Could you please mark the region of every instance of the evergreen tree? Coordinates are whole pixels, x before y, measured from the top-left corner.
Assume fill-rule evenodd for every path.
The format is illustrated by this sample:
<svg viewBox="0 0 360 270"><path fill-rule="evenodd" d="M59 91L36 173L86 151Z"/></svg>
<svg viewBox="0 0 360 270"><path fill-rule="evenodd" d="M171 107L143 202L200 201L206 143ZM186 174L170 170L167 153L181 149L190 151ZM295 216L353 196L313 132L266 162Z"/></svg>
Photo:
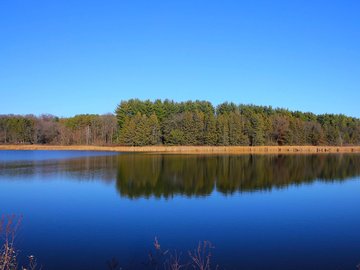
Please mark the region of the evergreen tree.
<svg viewBox="0 0 360 270"><path fill-rule="evenodd" d="M216 119L214 115L215 114L210 113L210 114L205 115L204 122L204 144L207 145L216 145L218 140L217 134L216 123Z"/></svg>
<svg viewBox="0 0 360 270"><path fill-rule="evenodd" d="M239 113L231 112L230 112L228 117L229 119L229 144L232 145L240 145L245 146L249 145L249 139L244 132L244 122L241 115Z"/></svg>
<svg viewBox="0 0 360 270"><path fill-rule="evenodd" d="M229 119L228 114L220 114L217 118L217 123L216 127L217 131L218 144L221 145L226 146L230 144L229 131Z"/></svg>
<svg viewBox="0 0 360 270"><path fill-rule="evenodd" d="M119 142L122 144L128 145L130 146L134 146L135 129L136 125L134 119L127 116L126 116L122 127L120 131Z"/></svg>
<svg viewBox="0 0 360 270"><path fill-rule="evenodd" d="M150 130L150 137L149 144L154 145L156 145L160 143L161 141L161 136L160 125L157 117L155 113L153 113L148 119L149 126Z"/></svg>

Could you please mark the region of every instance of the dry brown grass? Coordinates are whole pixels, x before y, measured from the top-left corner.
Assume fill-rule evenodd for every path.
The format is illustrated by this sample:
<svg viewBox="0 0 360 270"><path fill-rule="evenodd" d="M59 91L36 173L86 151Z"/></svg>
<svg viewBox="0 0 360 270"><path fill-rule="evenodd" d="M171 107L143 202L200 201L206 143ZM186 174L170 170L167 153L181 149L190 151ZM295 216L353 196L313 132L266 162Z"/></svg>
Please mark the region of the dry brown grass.
<svg viewBox="0 0 360 270"><path fill-rule="evenodd" d="M0 270L14 270L18 268L17 256L17 252L15 248L14 249L14 244L16 233L19 227L23 217L18 217L14 215L9 215L7 216L2 216L0 219L0 234L1 240L0 238L1 243L0 248Z"/></svg>
<svg viewBox="0 0 360 270"><path fill-rule="evenodd" d="M174 270L189 269L200 270L204 270L219 269L218 265L214 267L212 263L212 250L215 247L208 241L199 241L197 248L192 251L188 251L188 256L187 260L183 261L181 257L181 253L178 253L175 249L175 251L166 250L162 250L157 237L155 237L154 247L155 249L155 253L149 252L149 261L148 265L155 269Z"/></svg>
<svg viewBox="0 0 360 270"><path fill-rule="evenodd" d="M106 146L84 145L72 145L68 146L50 145L0 145L0 150L79 150L102 151L127 152L169 153L180 154L280 154L286 154L303 153L307 154L312 153L360 153L360 146L252 146L177 146L144 146L140 147L122 146Z"/></svg>
<svg viewBox="0 0 360 270"><path fill-rule="evenodd" d="M37 261L33 255L28 256L28 261L27 266L23 266L19 267L18 256L18 251L15 247L15 240L17 232L22 222L23 217L21 215L17 215L11 214L13 215L4 215L0 217L0 270L34 270L41 269L41 267L38 267Z"/></svg>

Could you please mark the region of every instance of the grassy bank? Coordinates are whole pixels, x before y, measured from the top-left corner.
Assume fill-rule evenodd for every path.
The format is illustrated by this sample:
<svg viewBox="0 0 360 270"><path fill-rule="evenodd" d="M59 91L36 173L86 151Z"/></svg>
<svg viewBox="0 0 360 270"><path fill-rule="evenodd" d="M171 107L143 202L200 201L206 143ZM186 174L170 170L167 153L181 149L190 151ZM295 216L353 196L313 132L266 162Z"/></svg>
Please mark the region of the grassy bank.
<svg viewBox="0 0 360 270"><path fill-rule="evenodd" d="M248 146L145 146L141 147L119 146L104 146L82 145L71 145L67 146L51 145L0 145L0 150L74 150L103 151L126 152L146 152L153 153L196 154L275 154L282 153L280 154L307 153L360 153L360 146L252 146L254 147Z"/></svg>

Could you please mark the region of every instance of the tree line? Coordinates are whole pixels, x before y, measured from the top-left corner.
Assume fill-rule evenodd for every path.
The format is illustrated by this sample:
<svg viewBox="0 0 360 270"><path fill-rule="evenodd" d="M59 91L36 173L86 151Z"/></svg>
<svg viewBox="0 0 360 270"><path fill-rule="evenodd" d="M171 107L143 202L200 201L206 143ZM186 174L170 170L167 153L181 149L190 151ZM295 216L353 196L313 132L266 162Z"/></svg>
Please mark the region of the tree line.
<svg viewBox="0 0 360 270"><path fill-rule="evenodd" d="M215 108L210 102L202 101L175 102L168 100L144 101L133 99L120 103L115 111L119 127L119 143L136 146L161 144L172 145L219 145L223 146L232 145L254 146L261 145L360 145L360 119L343 115L327 114L319 115L264 106L246 105L238 105L226 102L219 105Z"/></svg>
<svg viewBox="0 0 360 270"><path fill-rule="evenodd" d="M115 143L118 130L117 122L115 116L111 114L102 115L88 114L78 115L73 117L65 118L61 118L51 115L43 115L39 116L29 115L0 115L0 143L5 144L57 144L61 145L84 144L90 145L91 144L102 145Z"/></svg>
<svg viewBox="0 0 360 270"><path fill-rule="evenodd" d="M360 119L339 114L325 114L319 115L266 106L242 105L226 102L214 107L209 101L198 101L176 102L169 100L144 100L133 99L121 102L115 110L115 114L98 115L94 114L84 114L71 117L58 117L50 115L0 115L0 144L51 144L70 145L74 144L117 145L141 146L148 145L217 145L221 146L236 145L243 146L278 145L360 145Z"/></svg>

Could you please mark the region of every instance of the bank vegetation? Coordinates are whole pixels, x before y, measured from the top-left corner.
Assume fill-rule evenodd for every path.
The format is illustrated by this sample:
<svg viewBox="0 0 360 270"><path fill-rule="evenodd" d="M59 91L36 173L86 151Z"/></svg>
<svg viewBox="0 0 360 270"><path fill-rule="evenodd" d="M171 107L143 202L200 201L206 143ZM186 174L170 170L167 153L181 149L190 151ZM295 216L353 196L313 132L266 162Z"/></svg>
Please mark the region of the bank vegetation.
<svg viewBox="0 0 360 270"><path fill-rule="evenodd" d="M71 117L59 117L51 115L0 115L0 144L37 144L46 145L129 146L156 146L163 151L165 146L278 146L360 146L360 119L339 114L325 114L319 115L264 106L246 105L238 105L226 102L214 107L210 102L201 101L176 102L168 100L144 101L133 99L126 101L122 101L115 110L115 114L98 115L94 114L84 114ZM266 148L270 151L276 148Z"/></svg>

